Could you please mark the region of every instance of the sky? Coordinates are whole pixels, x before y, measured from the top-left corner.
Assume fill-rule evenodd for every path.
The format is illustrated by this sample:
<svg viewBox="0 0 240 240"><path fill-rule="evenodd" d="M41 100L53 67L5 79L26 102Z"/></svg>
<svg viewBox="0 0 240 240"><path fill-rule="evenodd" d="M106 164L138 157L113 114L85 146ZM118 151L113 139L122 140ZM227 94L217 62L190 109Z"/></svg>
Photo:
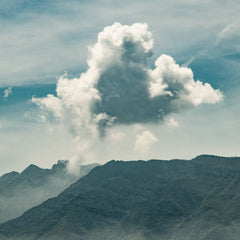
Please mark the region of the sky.
<svg viewBox="0 0 240 240"><path fill-rule="evenodd" d="M240 70L240 15L240 2L236 0L223 1L219 0L126 1L116 2L104 0L92 1L64 1L11 0L0 2L0 130L0 174L15 170L19 172L32 163L42 167L49 167L60 159L70 159L72 168L77 164L85 164L95 162L103 163L112 159L134 160L139 159L166 159L179 158L190 159L200 154L211 154L227 156L240 156L239 144L240 140L240 99L239 94Z"/></svg>

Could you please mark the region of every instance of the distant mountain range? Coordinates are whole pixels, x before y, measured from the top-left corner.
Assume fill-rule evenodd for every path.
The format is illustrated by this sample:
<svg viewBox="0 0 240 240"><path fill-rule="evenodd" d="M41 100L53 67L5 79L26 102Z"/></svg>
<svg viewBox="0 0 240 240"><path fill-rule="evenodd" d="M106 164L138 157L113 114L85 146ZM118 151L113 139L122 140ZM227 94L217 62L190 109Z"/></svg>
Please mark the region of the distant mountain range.
<svg viewBox="0 0 240 240"><path fill-rule="evenodd" d="M86 175L91 169L98 164L87 165L79 167L79 175L71 174L67 169L68 161L58 161L58 163L53 165L51 169L42 169L37 166L33 165L28 166L24 171L20 173L16 172L11 172L4 175L0 177L0 223L19 216L25 211L39 204L48 199L56 196L71 184L76 181L80 177Z"/></svg>
<svg viewBox="0 0 240 240"><path fill-rule="evenodd" d="M191 160L179 160L163 161L159 160L141 161L111 161L104 165L95 167L85 176L81 178L56 197L52 198L29 210L19 217L0 225L0 240L93 240L207 240L240 240L240 158L227 158L215 156L203 155Z"/></svg>

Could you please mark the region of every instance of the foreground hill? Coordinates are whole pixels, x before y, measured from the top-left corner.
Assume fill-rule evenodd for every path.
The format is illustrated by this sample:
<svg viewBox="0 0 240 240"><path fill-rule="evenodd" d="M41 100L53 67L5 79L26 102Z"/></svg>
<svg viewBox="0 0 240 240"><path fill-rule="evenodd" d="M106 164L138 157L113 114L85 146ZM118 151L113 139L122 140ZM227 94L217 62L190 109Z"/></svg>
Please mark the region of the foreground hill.
<svg viewBox="0 0 240 240"><path fill-rule="evenodd" d="M67 171L67 167L68 161L58 161L58 163L53 165L51 169L42 169L35 165L28 166L25 170L20 173L16 172L11 172L4 175L0 177L0 223L19 216L26 210L43 202L44 201L57 195L80 177L86 175L97 164L82 166L80 168L80 174L78 175L72 174Z"/></svg>
<svg viewBox="0 0 240 240"><path fill-rule="evenodd" d="M239 240L240 232L240 158L226 158L214 156L202 155L190 161L179 160L165 161L154 160L125 162L121 161L112 161L102 166L96 167L88 174L69 187L57 197L50 199L26 212L20 217L0 225L0 239L35 240L96 240L103 239L108 240L112 239L125 240L205 240Z"/></svg>

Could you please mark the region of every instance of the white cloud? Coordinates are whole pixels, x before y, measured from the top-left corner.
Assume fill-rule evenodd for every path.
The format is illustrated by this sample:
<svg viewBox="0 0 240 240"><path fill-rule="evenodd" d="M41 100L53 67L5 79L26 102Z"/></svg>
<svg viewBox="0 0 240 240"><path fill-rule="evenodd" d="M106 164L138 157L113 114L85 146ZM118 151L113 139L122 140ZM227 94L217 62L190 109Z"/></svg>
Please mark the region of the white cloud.
<svg viewBox="0 0 240 240"><path fill-rule="evenodd" d="M171 128L175 128L179 127L179 123L173 118L170 118L167 123L167 125Z"/></svg>
<svg viewBox="0 0 240 240"><path fill-rule="evenodd" d="M197 106L203 103L212 104L214 104L223 100L223 94L219 91L221 90L214 90L209 83L203 83L198 80L196 81L192 80L185 86L189 92L187 95L183 95L183 100L186 100L190 102L195 106Z"/></svg>
<svg viewBox="0 0 240 240"><path fill-rule="evenodd" d="M8 98L11 93L12 95L12 87L9 86L9 87L5 89L3 94L3 98L6 99Z"/></svg>
<svg viewBox="0 0 240 240"><path fill-rule="evenodd" d="M54 114L54 116L67 124L72 130L77 135L85 134L97 137L98 133L98 127L105 127L111 125L118 116L109 116L105 112L93 113L92 108L95 103L100 102L103 96L99 91L96 86L100 80L104 72L110 69L115 65L122 64L122 55L124 50L128 55L128 49L124 49L124 44L129 43L140 48L139 51L143 58L148 55L153 43L152 35L147 29L147 24L135 24L131 26L123 26L119 23L116 23L111 26L105 28L98 36L98 41L90 50L90 56L88 60L89 67L86 73L81 74L80 78L68 79L66 74L59 79L57 86L57 96L49 95L44 98L33 98L33 102L39 105L42 109L46 109ZM133 49L133 56L127 56L127 58L135 57L135 49ZM118 89L114 89L115 92Z"/></svg>
<svg viewBox="0 0 240 240"><path fill-rule="evenodd" d="M52 95L42 98L32 98L33 102L40 106L43 111L47 110L47 116L53 116L66 128L73 133L81 149L79 152L81 160L89 152L94 152L94 146L100 137L104 136L106 129L114 125L123 124L142 124L161 121L167 116L172 113L195 107L203 103L218 103L222 98L222 93L218 90L214 90L210 84L194 80L193 73L190 68L182 67L175 63L173 58L164 54L157 59L153 70L149 68L148 61L152 54L153 42L152 34L148 29L148 24L135 23L131 26L116 23L105 28L98 35L97 43L89 49L88 68L86 72L81 74L79 78L75 78L69 79L66 73L58 80L56 92L56 96ZM144 147L143 153L157 140L149 131L145 131L140 136L138 134L136 148L143 143ZM149 143L144 142L149 140Z"/></svg>
<svg viewBox="0 0 240 240"><path fill-rule="evenodd" d="M169 95L169 102L172 101L177 104L179 108L187 108L190 106L198 106L199 104L206 103L213 104L218 102L222 100L223 96L221 92L212 88L210 84L206 83L204 84L198 80L196 82L193 77L193 73L191 69L186 67L181 67L177 64L173 58L167 55L163 54L156 60L155 64L156 68L152 71L150 69L150 74L152 78L150 85L150 94L152 98L165 95Z"/></svg>
<svg viewBox="0 0 240 240"><path fill-rule="evenodd" d="M156 136L148 130L146 130L136 136L136 141L134 149L136 152L140 152L141 154L145 154L149 151L151 147L154 143L158 142L158 140Z"/></svg>

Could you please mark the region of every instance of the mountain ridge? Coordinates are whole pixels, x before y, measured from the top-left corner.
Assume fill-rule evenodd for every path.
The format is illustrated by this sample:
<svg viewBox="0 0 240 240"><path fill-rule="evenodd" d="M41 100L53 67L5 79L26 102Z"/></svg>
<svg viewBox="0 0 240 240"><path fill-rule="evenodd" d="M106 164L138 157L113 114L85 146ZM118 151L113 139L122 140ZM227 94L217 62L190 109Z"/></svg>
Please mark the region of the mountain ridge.
<svg viewBox="0 0 240 240"><path fill-rule="evenodd" d="M202 157L188 161L177 160L167 161L156 160L142 161L111 161L102 166L95 167L85 176L74 183L56 197L48 200L30 210L26 211L23 215L0 226L0 233L4 238L18 240L41 240L68 239L73 240L118 239L122 240L133 239L144 240L167 239L180 240L184 239L209 240L220 239L238 239L240 226L240 181L239 177L240 165L240 158L223 157L202 155Z"/></svg>
<svg viewBox="0 0 240 240"><path fill-rule="evenodd" d="M5 174L0 177L0 222L3 222L20 215L25 211L30 208L39 204L43 201L58 194L72 183L82 176L88 173L96 164L90 165L82 165L79 174L73 174L69 172L67 168L69 163L67 160L60 160L55 164L53 165L51 169L43 169L35 165L31 164L27 167L20 173L15 171Z"/></svg>

